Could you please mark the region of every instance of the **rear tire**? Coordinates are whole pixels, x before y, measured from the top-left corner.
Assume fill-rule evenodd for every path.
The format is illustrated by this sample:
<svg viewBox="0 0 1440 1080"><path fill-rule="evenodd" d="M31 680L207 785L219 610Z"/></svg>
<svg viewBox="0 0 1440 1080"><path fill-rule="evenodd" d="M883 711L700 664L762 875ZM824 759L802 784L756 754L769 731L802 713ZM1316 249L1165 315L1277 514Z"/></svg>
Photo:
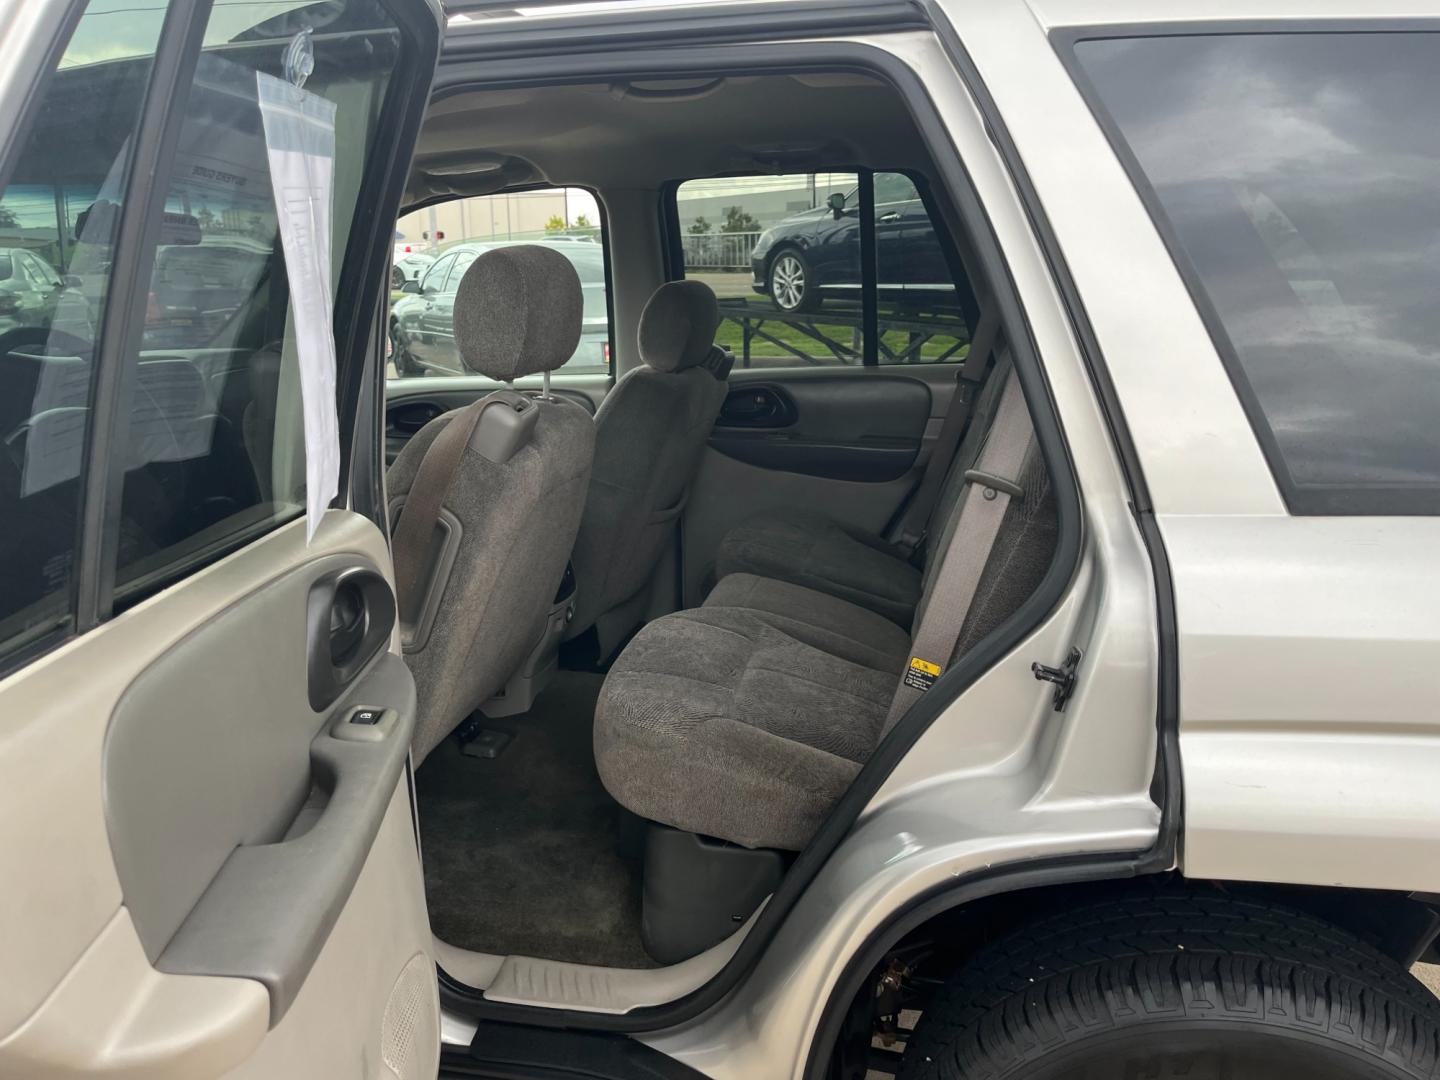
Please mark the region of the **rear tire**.
<svg viewBox="0 0 1440 1080"><path fill-rule="evenodd" d="M1440 1003L1399 964L1345 931L1291 908L1225 896L1159 891L1134 898L1109 900L1037 921L983 949L929 1002L904 1053L901 1080L1216 1080L1411 1080L1440 1077Z"/></svg>

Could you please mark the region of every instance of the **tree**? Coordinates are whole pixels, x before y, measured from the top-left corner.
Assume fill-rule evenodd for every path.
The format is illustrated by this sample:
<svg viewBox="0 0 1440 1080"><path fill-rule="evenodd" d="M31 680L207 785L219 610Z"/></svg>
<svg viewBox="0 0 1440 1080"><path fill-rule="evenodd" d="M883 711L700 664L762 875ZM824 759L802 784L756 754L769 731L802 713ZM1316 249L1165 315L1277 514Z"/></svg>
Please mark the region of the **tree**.
<svg viewBox="0 0 1440 1080"><path fill-rule="evenodd" d="M575 217L573 224L575 228L591 228L591 223L586 214L582 213Z"/></svg>
<svg viewBox="0 0 1440 1080"><path fill-rule="evenodd" d="M559 215L552 215L545 224L545 231L549 233L563 232L566 227L565 219Z"/></svg>
<svg viewBox="0 0 1440 1080"><path fill-rule="evenodd" d="M201 208L195 216L199 227L202 232L208 232L215 228L217 220L216 215L207 207Z"/></svg>
<svg viewBox="0 0 1440 1080"><path fill-rule="evenodd" d="M732 206L725 209L725 220L719 230L726 233L735 233L756 232L760 231L760 222L739 206Z"/></svg>
<svg viewBox="0 0 1440 1080"><path fill-rule="evenodd" d="M702 216L698 216L689 227L688 232L697 235L706 234L711 231L711 224Z"/></svg>

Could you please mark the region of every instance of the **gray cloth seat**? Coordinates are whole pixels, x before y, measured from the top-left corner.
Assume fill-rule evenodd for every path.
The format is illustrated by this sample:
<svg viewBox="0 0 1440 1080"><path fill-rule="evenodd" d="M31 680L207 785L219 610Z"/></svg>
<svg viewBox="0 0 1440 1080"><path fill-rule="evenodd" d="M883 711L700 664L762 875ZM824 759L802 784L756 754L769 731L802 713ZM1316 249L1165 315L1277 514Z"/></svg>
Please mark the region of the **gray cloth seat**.
<svg viewBox="0 0 1440 1080"><path fill-rule="evenodd" d="M596 705L595 760L606 789L625 807L649 820L748 846L797 850L805 845L878 744L939 564L932 559L914 624L908 632L869 608L790 582L739 573L722 578L701 608L665 616L644 627L613 663ZM1053 556L1058 528L1055 499L1038 452L1032 450L1019 476L1025 497L1011 500L949 660L951 664L1004 621L1038 586ZM959 518L960 499L953 500L936 547L944 551Z"/></svg>
<svg viewBox="0 0 1440 1080"><path fill-rule="evenodd" d="M702 449L725 397L729 360L713 344L720 317L714 291L699 281L676 281L661 286L646 304L638 328L638 352L643 364L625 374L608 393L595 418L596 448L589 490L572 558L576 582L575 612L566 634L572 638L594 626L598 629L601 656L606 656L643 617L651 581L663 552L673 536Z"/></svg>
<svg viewBox="0 0 1440 1080"><path fill-rule="evenodd" d="M909 626L923 594L924 573L898 546L877 535L837 521L821 513L796 510L777 510L760 513L729 530L717 548L716 578L738 573L748 573L802 585L855 603L887 617L902 626ZM1001 363L986 381L976 399L972 420L948 468L920 553L925 568L930 567L943 526L955 510L964 485L964 474L974 463L984 431L993 416L1008 365Z"/></svg>
<svg viewBox="0 0 1440 1080"><path fill-rule="evenodd" d="M722 582L729 575L744 573L795 583L858 604L901 625L909 625L922 591L922 572L902 555L899 549L876 535L842 525L823 514L800 510L777 510L754 516L726 533L717 551L716 573Z"/></svg>
<svg viewBox="0 0 1440 1080"><path fill-rule="evenodd" d="M403 645L418 688L418 717L413 747L417 764L468 715L501 689L539 640L578 528L594 449L594 425L587 411L573 403L543 395L537 398L506 389L432 421L411 439L386 475L392 518L398 510L394 549ZM581 330L582 292L570 260L550 248L524 245L486 251L469 266L456 294L454 337L467 369L504 381L560 367L575 351ZM425 464L450 424L474 425L451 473L438 475ZM437 518L406 520L410 509L439 496ZM406 567L416 568L408 587Z"/></svg>

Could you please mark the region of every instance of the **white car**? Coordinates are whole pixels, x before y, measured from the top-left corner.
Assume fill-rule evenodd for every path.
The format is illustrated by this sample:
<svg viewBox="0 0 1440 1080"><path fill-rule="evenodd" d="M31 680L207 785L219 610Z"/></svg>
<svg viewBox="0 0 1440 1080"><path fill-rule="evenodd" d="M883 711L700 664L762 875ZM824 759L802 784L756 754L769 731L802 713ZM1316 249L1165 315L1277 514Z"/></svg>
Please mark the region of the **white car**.
<svg viewBox="0 0 1440 1080"><path fill-rule="evenodd" d="M433 256L428 253L410 250L409 245L397 245L391 272L391 287L398 290L402 288L407 281L418 281L428 267L435 261Z"/></svg>
<svg viewBox="0 0 1440 1080"><path fill-rule="evenodd" d="M723 1080L1190 1078L1404 1080L1440 1077L1440 1003L1412 974L1440 932L1440 728L1432 673L1440 656L1440 36L1434 6L1069 0L659 0L646 4L391 0L256 5L13 0L0 37L0 247L59 250L92 299L94 335L57 334L52 304L14 304L0 359L0 1076L194 1078L654 1077ZM440 199L472 235L508 238L443 267L447 361L425 378L384 378L395 220ZM751 296L753 235L821 206L794 249L842 225L823 308L788 312ZM938 253L913 296L886 297L894 264L913 229ZM685 236L743 236L721 255L687 268ZM537 243L583 218L593 241ZM905 181L904 213L878 196Z"/></svg>

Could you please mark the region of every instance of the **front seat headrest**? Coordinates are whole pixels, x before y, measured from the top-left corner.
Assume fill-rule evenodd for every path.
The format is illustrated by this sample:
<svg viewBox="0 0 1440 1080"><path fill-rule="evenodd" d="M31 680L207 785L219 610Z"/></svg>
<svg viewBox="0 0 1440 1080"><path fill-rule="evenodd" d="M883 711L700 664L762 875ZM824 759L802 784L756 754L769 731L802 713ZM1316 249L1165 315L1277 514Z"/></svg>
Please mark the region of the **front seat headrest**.
<svg viewBox="0 0 1440 1080"><path fill-rule="evenodd" d="M720 321L718 302L712 289L701 281L684 280L665 283L651 297L642 312L638 334L639 356L646 365L661 372L677 372L703 363L709 356Z"/></svg>
<svg viewBox="0 0 1440 1080"><path fill-rule="evenodd" d="M472 262L462 278L454 299L453 329L456 346L463 364L470 370L502 381L559 368L575 354L580 338L583 309L582 287L573 264L559 251L538 245L513 245L486 251Z"/></svg>

